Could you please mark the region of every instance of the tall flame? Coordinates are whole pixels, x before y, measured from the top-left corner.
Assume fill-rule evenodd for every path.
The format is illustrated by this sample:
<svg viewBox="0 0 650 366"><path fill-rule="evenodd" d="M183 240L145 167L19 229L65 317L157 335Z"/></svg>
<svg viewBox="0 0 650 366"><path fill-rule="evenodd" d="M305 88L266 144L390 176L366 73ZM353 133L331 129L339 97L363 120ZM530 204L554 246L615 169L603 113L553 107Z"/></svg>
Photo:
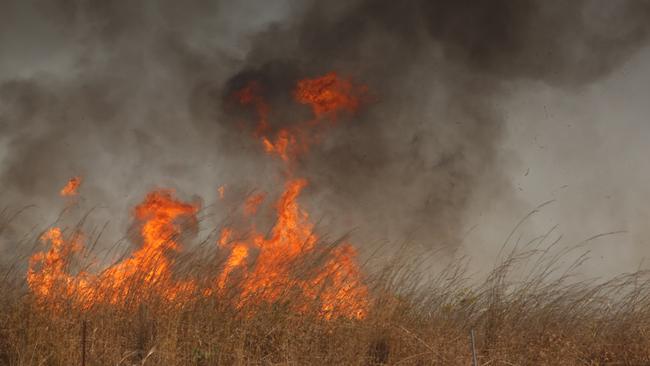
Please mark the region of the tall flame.
<svg viewBox="0 0 650 366"><path fill-rule="evenodd" d="M356 250L349 244L344 244L329 253L330 258L317 274L312 277L293 273L292 266L300 259L314 253L318 238L314 232L308 213L301 209L297 201L298 196L308 183L305 178L288 178L284 192L276 205L277 221L268 237L255 233L249 242L234 244L226 265L227 270L219 281L219 286L225 286L227 275L238 267L243 267L247 275L242 287L240 304L262 300L270 302L276 301L293 288L299 288L306 299L306 303L321 302L320 312L327 319L341 315L357 319L364 317L369 306L367 288L361 281L361 274L356 263ZM280 157L288 166L290 172L294 159L310 150L309 146L318 140L314 127L324 128L322 121L327 120L334 124L340 112L356 114L367 87L355 85L350 81L331 72L323 76L298 81L293 94L295 102L310 106L315 119L308 121L299 121L288 127L272 132L269 122L270 106L261 95L262 87L256 82L252 82L235 94L242 105L255 105L259 120L254 133L261 141L266 153ZM253 268L246 269L245 265L252 249L259 251ZM232 228L225 228L225 238L232 234Z"/></svg>
<svg viewBox="0 0 650 366"><path fill-rule="evenodd" d="M307 304L320 303L319 314L328 319L339 316L354 318L364 318L369 304L367 298L367 289L361 282L360 272L355 261L356 252L350 244L344 244L329 253L330 259L316 274L295 272L293 268L299 261L310 254L321 254L314 249L318 239L314 232L308 214L299 207L297 199L302 189L308 184L305 179L294 179L287 183L283 194L276 204L278 218L268 237L255 233L249 242L236 243L227 262L227 268L230 273L236 268L245 265L251 247L259 252L253 267L249 268L241 290L239 306L260 301L273 302L279 300L293 290L300 290L305 300L299 302L295 310L304 312ZM228 279L220 277L219 286L223 287ZM230 235L232 229L226 229L226 235Z"/></svg>
<svg viewBox="0 0 650 366"><path fill-rule="evenodd" d="M247 308L283 300L291 295L293 309L298 312L316 311L325 320L339 317L364 318L370 306L368 291L356 261L356 252L353 246L346 243L329 250L317 244L319 239L306 211L299 206L298 198L309 182L303 178L292 177L291 169L296 157L317 141L312 130L323 119L334 120L341 111L354 113L360 104L359 96L365 90L332 73L321 77L299 81L293 94L297 103L309 105L314 115L314 120L296 123L290 127L273 132L269 123L270 106L261 95L262 85L253 81L234 95L241 105L254 107L259 120L253 134L261 141L266 152L279 157L287 164L288 176L283 192L275 204L277 220L267 235L252 229L246 239L237 239L235 228L224 227L217 243L218 250L227 252L227 256L218 273L209 281L195 277L179 279L174 277L174 258L182 249L181 236L189 230L197 230L199 205L180 201L170 190L153 190L133 209L134 218L139 225L141 246L128 257L95 275L84 271L73 275L69 269L72 258L83 250L83 237L79 232L66 239L59 227L52 228L41 237L41 242L50 244L48 251L35 253L30 259L27 281L32 292L40 302L54 301L62 296L85 310L97 304L136 305L143 300L142 291L178 305L195 296L221 296L227 291L236 291L234 306ZM246 216L255 215L267 194L261 193L250 196L245 202L243 211ZM81 180L75 176L63 190L75 193ZM225 187L218 188L219 197L223 199Z"/></svg>
<svg viewBox="0 0 650 366"><path fill-rule="evenodd" d="M70 295L74 294L79 283L84 282L83 276L75 277L68 274L68 268L72 255L81 251L83 247L81 234L77 233L68 240L65 239L60 228L54 227L45 232L40 238L43 244L51 243L48 252L38 252L31 256L27 276L27 282L33 292L41 299L45 299L59 293Z"/></svg>
<svg viewBox="0 0 650 366"><path fill-rule="evenodd" d="M197 206L179 201L174 197L172 192L167 190L158 190L149 193L143 202L135 207L135 218L142 222L140 232L143 244L130 257L106 270L100 277L100 287L104 289L104 293L112 293L111 302L119 301L129 293L129 287L124 284L135 279L151 284L162 290L165 297L173 298L178 296L184 290L191 289L193 285L186 283L174 283L172 276L172 263L169 256L179 251L181 247L176 238L182 233L182 225L176 220L183 219L196 223Z"/></svg>

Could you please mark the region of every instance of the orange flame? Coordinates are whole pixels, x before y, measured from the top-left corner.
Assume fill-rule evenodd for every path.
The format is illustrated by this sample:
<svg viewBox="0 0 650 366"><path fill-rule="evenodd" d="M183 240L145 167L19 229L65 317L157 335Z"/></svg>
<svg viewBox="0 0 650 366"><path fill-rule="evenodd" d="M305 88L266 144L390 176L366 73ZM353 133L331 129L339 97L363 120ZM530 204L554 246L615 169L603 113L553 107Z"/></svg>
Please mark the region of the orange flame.
<svg viewBox="0 0 650 366"><path fill-rule="evenodd" d="M284 192L276 205L278 218L268 238L260 234L254 234L249 242L239 242L234 245L221 276L217 285L222 289L227 282L228 274L236 268L245 266L251 247L259 251L253 267L244 269L246 275L241 287L239 306L254 304L260 301L272 302L277 301L295 289L300 290L305 300L297 302L296 311L305 311L309 304L320 303L319 313L327 319L343 316L350 318L363 318L368 310L367 288L361 283L361 274L355 260L356 253L352 247L346 244L329 253L330 258L320 271L314 274L296 272L293 268L302 259L311 254L318 254L315 245L318 239L314 232L308 214L300 208L297 202L298 196L307 183L305 179L296 179L288 182ZM222 238L232 236L232 229L227 228L222 233Z"/></svg>
<svg viewBox="0 0 650 366"><path fill-rule="evenodd" d="M198 293L208 296L222 292L231 281L231 275L239 268L243 277L239 283L240 289L236 306L242 306L278 301L295 289L302 293L302 299L295 302L295 311L308 311L310 304L319 304L318 312L326 319L339 317L364 318L368 308L367 290L361 279L361 274L356 264L354 248L346 244L326 254L330 258L315 274L296 272L295 265L310 254L319 254L316 247L317 238L307 213L298 205L297 198L307 183L305 179L295 179L288 182L282 195L276 204L277 220L268 237L255 232L248 241L233 241L233 228L223 228L218 244L222 249L230 248L230 254L214 281L216 292L209 288L200 290L197 279L179 280L174 278L172 254L182 249L178 239L189 220L190 226L195 224L198 207L175 199L171 191L160 190L151 192L134 210L135 216L141 223L142 246L128 257L95 276L84 272L73 276L69 271L68 266L73 256L83 249L80 233L65 241L60 228L52 228L42 236L41 241L52 244L48 251L36 253L31 257L27 278L29 287L40 301L55 300L59 295L74 301L84 310L96 304L135 305L142 300L134 296L144 289L166 300L178 302ZM252 250L257 252L255 260L250 260Z"/></svg>
<svg viewBox="0 0 650 366"><path fill-rule="evenodd" d="M176 237L181 234L181 224L176 221L183 216L195 222L196 206L178 201L173 196L171 191L160 190L149 193L143 202L135 208L135 217L142 222L140 233L143 241L142 246L128 258L110 267L100 274L93 276L85 273L81 276L72 276L66 270L66 266L73 255L81 250L82 245L77 236L68 242L63 239L60 228L52 228L42 237L42 241L51 243L51 247L47 253L35 253L31 258L28 273L28 285L39 298L46 299L60 295L58 289L62 288L65 294L75 298L84 309L95 303L108 303L117 304L122 303L133 290L132 285L143 283L164 297L171 299L179 297L193 288L190 283L174 282L172 276L172 261L168 255L181 249Z"/></svg>
<svg viewBox="0 0 650 366"><path fill-rule="evenodd" d="M78 189L81 185L82 179L80 176L76 176L72 178L67 182L67 183L60 191L60 195L65 197L66 196L74 196L78 194Z"/></svg>
<svg viewBox="0 0 650 366"><path fill-rule="evenodd" d="M158 288L162 289L165 297L172 298L177 297L184 288L192 285L174 283L172 277L172 262L168 256L180 250L180 244L177 240L182 231L182 226L177 220L184 218L193 223L197 222L195 215L198 210L197 206L181 202L175 199L171 191L165 190L157 190L149 193L143 202L135 208L135 217L143 223L140 232L143 242L141 248L135 251L130 257L106 270L100 278L101 287L113 294L110 302L118 302L129 293L129 288L124 284L137 278L147 284L156 284Z"/></svg>
<svg viewBox="0 0 650 366"><path fill-rule="evenodd" d="M84 310L96 304L135 305L144 300L142 291L179 305L196 296L222 296L227 289L237 290L235 307L247 307L281 301L287 296L294 296L293 309L302 313L314 310L325 319L341 317L361 319L366 316L370 306L368 291L357 263L355 248L346 243L328 251L320 246L308 213L299 206L298 197L308 183L306 179L292 177L289 169L288 178L282 194L275 205L277 220L267 236L254 231L247 239L235 239L235 229L224 227L217 243L220 251L227 251L228 255L219 272L206 283L197 277L179 279L174 276L174 254L182 251L181 236L189 230L196 231L199 206L178 200L170 190L155 190L149 193L133 212L140 229L141 246L127 258L94 275L86 272L71 274L69 268L71 261L83 248L82 237L78 233L66 240L59 228L51 228L40 240L51 245L48 251L35 253L30 259L27 281L32 292L40 302L62 298L70 300ZM292 163L295 157L307 151L309 145L317 140L311 130L324 116L334 121L340 111L354 113L360 104L359 97L365 89L357 86L333 73L318 78L301 80L297 84L294 96L297 102L311 106L315 119L272 132L268 120L270 106L261 95L261 86L253 81L234 95L242 105L254 106L259 119L255 132L268 153L278 156L287 164ZM248 197L244 205L244 215L255 215L265 198L265 192ZM82 180L75 176L61 192L75 192ZM225 185L217 189L220 198L224 197ZM314 265L304 266L307 260L313 260Z"/></svg>
<svg viewBox="0 0 650 366"><path fill-rule="evenodd" d="M266 193L262 192L263 193L252 194L254 195L249 196L245 202L244 209L244 213L247 215L253 215L257 212L259 207L263 202L266 196Z"/></svg>
<svg viewBox="0 0 650 366"><path fill-rule="evenodd" d="M264 146L265 151L269 154L275 154L282 158L285 161L289 161L291 157L297 154L298 150L298 143L297 139L289 130L285 129L281 129L276 135L273 142L266 137L262 137L262 142Z"/></svg>
<svg viewBox="0 0 650 366"><path fill-rule="evenodd" d="M234 93L235 98L242 106L253 106L257 112L258 120L254 135L261 140L264 149L267 153L276 155L286 162L308 151L311 144L319 139L309 130L313 127L321 125L320 121L325 118L334 123L340 112L356 113L367 91L367 87L362 85L355 85L350 81L339 76L334 71L323 76L312 79L299 80L293 93L294 99L297 103L309 105L315 118L310 121L302 121L273 132L269 123L270 106L261 94L262 86L253 80L240 90Z"/></svg>
<svg viewBox="0 0 650 366"><path fill-rule="evenodd" d="M341 78L333 71L323 76L313 79L308 79L300 80L295 91L294 96L297 102L309 105L317 118L327 117L336 118L338 111L346 111L352 113L356 112L360 104L360 96L366 92L366 87L356 87L348 80Z"/></svg>
<svg viewBox="0 0 650 366"><path fill-rule="evenodd" d="M77 283L81 282L86 283L82 279L82 275L76 278L68 274L68 268L70 261L72 255L79 252L83 247L81 235L77 233L70 240L66 241L60 228L56 227L50 229L42 235L40 239L43 244L50 243L50 249L46 252L39 252L31 256L27 276L27 282L33 292L42 300L59 293L70 295L74 294L77 287Z"/></svg>

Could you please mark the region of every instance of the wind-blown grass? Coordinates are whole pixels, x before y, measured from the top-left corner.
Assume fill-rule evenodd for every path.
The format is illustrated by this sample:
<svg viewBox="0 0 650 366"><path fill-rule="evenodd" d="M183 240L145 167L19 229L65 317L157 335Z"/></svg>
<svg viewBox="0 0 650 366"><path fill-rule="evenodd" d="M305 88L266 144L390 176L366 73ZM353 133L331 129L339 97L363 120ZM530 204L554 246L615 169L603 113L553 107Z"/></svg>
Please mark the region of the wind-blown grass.
<svg viewBox="0 0 650 366"><path fill-rule="evenodd" d="M80 309L65 296L53 297L48 304L39 303L26 285L20 257L0 273L0 365L81 365L82 324L86 324L86 365L93 365L417 365L469 365L472 361L469 333L475 331L479 365L650 365L650 278L644 270L603 281L581 281L575 278L587 255L578 255L584 246L562 249L546 235L501 255L499 262L483 281L469 277L467 259L456 260L437 271L425 270L409 254L382 261L382 265L367 265L366 272L372 306L366 317L360 320L342 318L327 320L312 312L297 313L291 303L300 298L289 291L278 301L271 303L248 303L242 307L232 306L237 283L223 295L216 297L195 296L173 303L160 299L144 285L132 284L134 290L124 302L133 301L134 306L97 305L89 309ZM206 255L204 247L198 246L195 252L176 257L176 276L209 277L218 266L219 258ZM308 271L320 258L305 258L304 263L296 263L297 270ZM574 258L571 265L560 264L566 258Z"/></svg>

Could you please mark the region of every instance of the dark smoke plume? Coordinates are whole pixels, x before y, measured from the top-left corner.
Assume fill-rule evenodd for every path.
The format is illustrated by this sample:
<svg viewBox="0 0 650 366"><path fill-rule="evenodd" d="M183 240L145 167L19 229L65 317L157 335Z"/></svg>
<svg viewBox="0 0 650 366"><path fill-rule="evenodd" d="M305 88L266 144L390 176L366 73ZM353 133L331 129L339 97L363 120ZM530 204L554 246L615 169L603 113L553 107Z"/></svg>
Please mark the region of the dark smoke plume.
<svg viewBox="0 0 650 366"><path fill-rule="evenodd" d="M371 239L415 239L427 245L454 242L459 236L468 203L478 191L503 200L510 189L499 153L504 117L498 102L513 91L511 81L530 80L572 90L607 75L647 42L650 17L650 2L644 0L508 1L431 0L403 1L376 0L295 2L274 7L267 2L169 1L117 1L63 0L49 2L5 0L0 17L0 54L9 55L0 65L0 182L5 203L16 208L36 201L42 210L61 203L57 191L72 175L84 175L83 197L90 203L111 205L106 218L120 217L153 186L171 186L188 195L196 193L208 200L222 182L256 189L278 183L270 178L277 169L239 124L243 112L228 106L228 95L249 80L262 82L274 110L272 121L277 128L306 114L305 108L289 103L292 87L298 79L335 71L369 87L373 97L357 115L332 128L326 140L300 162L297 173L310 179L311 204L320 216L342 231L356 227ZM272 12L285 15L258 21Z"/></svg>
<svg viewBox="0 0 650 366"><path fill-rule="evenodd" d="M362 115L339 129L315 155L303 162L304 175L314 178L316 188L326 191L325 202L333 202L331 216L354 213L359 225L369 225L372 230L386 228L385 234L398 233L395 239L408 236L428 242L448 242L457 239L467 203L479 189L501 196L510 189L498 156L504 117L498 107L499 100L509 92L509 82L524 79L542 82L565 88L576 88L607 75L647 41L650 16L650 3L646 1L470 1L411 1L368 0L362 1L316 2L290 22L273 27L257 36L244 69L232 78L227 93L253 79L270 86L269 97L288 93L298 77L322 74L332 69L368 84L378 98ZM292 120L284 112L275 121Z"/></svg>

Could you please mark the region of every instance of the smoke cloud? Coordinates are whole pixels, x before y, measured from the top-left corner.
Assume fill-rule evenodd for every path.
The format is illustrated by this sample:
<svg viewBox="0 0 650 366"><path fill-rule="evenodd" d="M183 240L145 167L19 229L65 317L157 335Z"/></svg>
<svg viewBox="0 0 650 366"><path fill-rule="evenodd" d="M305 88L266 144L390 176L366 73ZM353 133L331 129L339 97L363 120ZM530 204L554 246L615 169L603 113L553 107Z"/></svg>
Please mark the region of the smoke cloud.
<svg viewBox="0 0 650 366"><path fill-rule="evenodd" d="M216 197L218 185L237 187L243 192L255 188L273 192L278 183L278 163L261 153L261 147L239 123L255 117L229 105L229 95L252 79L261 83L272 108L271 122L276 129L307 116L307 108L290 102L295 81L333 71L369 87L371 97L358 112L330 130L324 141L298 162L296 174L311 180L304 199L324 227L337 231L355 229L361 241L414 240L431 248L459 241L470 201L479 194L516 205L506 171L511 161L499 148L504 135L504 112L500 102L517 91L514 83L525 79L572 91L608 75L647 43L650 20L650 1L581 0L569 2L532 0L479 2L466 0L279 2L158 1L85 1L63 0L53 2L7 1L0 18L0 54L8 55L0 64L0 180L5 205L18 208L33 202L50 217L62 207L57 192L71 176L83 175L82 206L106 205L97 215L112 220L118 233L130 219L123 214L153 186L173 187L189 198L196 193L208 204Z"/></svg>
<svg viewBox="0 0 650 366"><path fill-rule="evenodd" d="M377 99L365 112L335 132L325 144L301 166L306 176L313 177L315 188L324 191L322 200L332 209L327 217L353 216L352 222L368 226L377 234L397 240L411 239L431 245L448 244L458 241L467 205L478 190L491 193L495 199L504 200L511 187L505 173L507 161L498 153L503 135L504 116L499 107L500 100L511 93L511 82L522 80L541 82L561 88L574 89L607 75L647 41L650 3L629 1L579 1L569 4L550 1L413 1L406 3L376 0L331 3L316 2L286 24L279 24L256 36L242 72L230 79L228 94L249 80L258 80L269 86L268 97L278 99L290 92L290 87L302 75L316 75L335 70L368 84ZM275 121L293 121L284 112ZM276 104L284 107L284 101L278 100Z"/></svg>

